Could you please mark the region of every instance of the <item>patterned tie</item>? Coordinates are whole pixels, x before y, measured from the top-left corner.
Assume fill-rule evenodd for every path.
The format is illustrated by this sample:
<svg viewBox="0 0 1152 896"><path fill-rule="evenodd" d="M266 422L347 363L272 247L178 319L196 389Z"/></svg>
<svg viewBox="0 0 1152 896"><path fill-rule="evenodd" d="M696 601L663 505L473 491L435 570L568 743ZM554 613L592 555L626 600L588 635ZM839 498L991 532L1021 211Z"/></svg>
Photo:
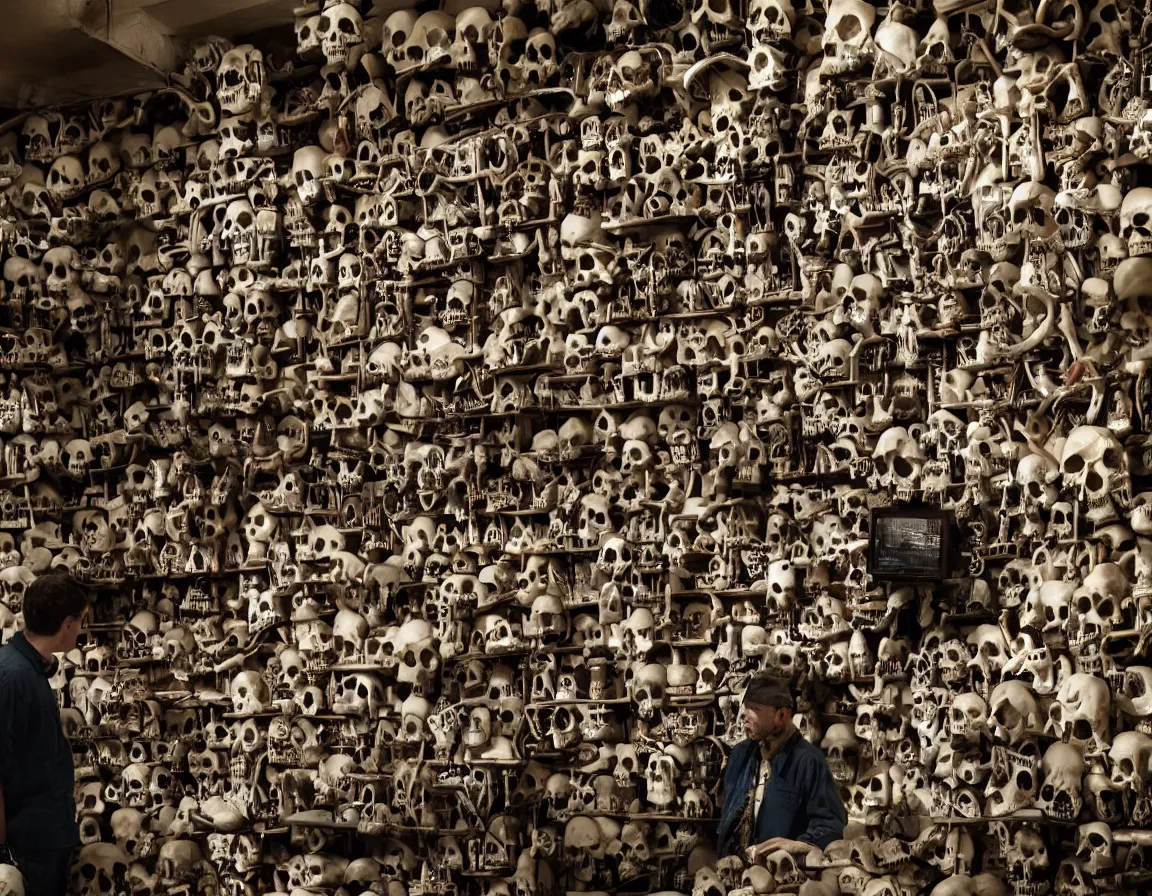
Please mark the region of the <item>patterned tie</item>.
<svg viewBox="0 0 1152 896"><path fill-rule="evenodd" d="M738 828L738 840L743 850L755 844L754 835L757 815L762 804L767 784L771 776L771 768L770 759L762 749L757 786L747 792L740 822Z"/></svg>
<svg viewBox="0 0 1152 896"><path fill-rule="evenodd" d="M754 790L750 788L745 795L744 805L737 831L737 839L740 849L741 856L752 845L752 839L755 821L754 801Z"/></svg>
<svg viewBox="0 0 1152 896"><path fill-rule="evenodd" d="M771 756L766 748L762 748L759 775L759 779L754 796L754 816L758 816L760 808L763 802L767 784L771 777Z"/></svg>

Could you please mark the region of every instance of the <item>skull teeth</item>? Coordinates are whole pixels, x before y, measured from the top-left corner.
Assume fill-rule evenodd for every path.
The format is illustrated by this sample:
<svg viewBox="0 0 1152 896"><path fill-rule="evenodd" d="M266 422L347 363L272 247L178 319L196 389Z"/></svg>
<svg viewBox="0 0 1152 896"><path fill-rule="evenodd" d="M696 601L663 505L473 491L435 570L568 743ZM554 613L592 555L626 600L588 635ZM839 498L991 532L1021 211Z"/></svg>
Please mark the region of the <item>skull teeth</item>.
<svg viewBox="0 0 1152 896"><path fill-rule="evenodd" d="M609 106L614 108L627 102L630 96L630 92L623 89L615 89L607 92L605 96Z"/></svg>
<svg viewBox="0 0 1152 896"><path fill-rule="evenodd" d="M1128 242L1128 251L1130 257L1134 256L1152 254L1152 236L1148 237L1134 235L1129 237Z"/></svg>
<svg viewBox="0 0 1152 896"><path fill-rule="evenodd" d="M1083 632L1069 636L1068 640L1069 648L1075 653L1087 656L1098 653L1099 642L1099 635L1095 632Z"/></svg>

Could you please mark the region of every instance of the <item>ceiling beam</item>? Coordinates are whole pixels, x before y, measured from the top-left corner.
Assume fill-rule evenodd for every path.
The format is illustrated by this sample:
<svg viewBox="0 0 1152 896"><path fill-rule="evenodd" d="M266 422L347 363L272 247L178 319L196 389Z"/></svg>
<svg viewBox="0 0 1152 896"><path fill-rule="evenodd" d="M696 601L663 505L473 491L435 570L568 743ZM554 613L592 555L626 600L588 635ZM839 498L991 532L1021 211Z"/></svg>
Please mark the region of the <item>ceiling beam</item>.
<svg viewBox="0 0 1152 896"><path fill-rule="evenodd" d="M88 103L113 96L131 97L146 91L158 89L168 85L165 79L125 62L120 65L109 64L70 72L65 75L43 77L34 81L26 81L19 86L16 101L16 107L23 110Z"/></svg>
<svg viewBox="0 0 1152 896"><path fill-rule="evenodd" d="M174 34L199 36L209 33L219 33L231 37L273 26L293 23L295 8L305 4L307 0L167 0L149 8L150 13Z"/></svg>
<svg viewBox="0 0 1152 896"><path fill-rule="evenodd" d="M0 57L10 61L7 70L0 66L0 106L24 108L87 102L99 98L150 91L165 85L172 73L180 70L183 44L205 34L219 34L230 38L292 23L295 9L306 0L34 0L4 23L9 27L0 32Z"/></svg>
<svg viewBox="0 0 1152 896"><path fill-rule="evenodd" d="M111 17L105 0L73 0L70 4L70 24L86 35L103 43L162 78L175 71L179 60L178 48L160 23L145 11L138 8L117 15L113 4Z"/></svg>

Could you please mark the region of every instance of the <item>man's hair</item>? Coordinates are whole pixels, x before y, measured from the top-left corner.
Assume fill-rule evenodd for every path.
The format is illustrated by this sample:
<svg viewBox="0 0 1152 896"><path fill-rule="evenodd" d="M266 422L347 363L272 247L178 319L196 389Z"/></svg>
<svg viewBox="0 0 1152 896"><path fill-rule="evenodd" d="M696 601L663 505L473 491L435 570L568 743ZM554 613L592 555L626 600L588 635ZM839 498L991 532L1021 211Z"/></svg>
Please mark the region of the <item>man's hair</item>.
<svg viewBox="0 0 1152 896"><path fill-rule="evenodd" d="M39 576L29 585L24 595L23 610L25 629L34 635L55 636L69 617L82 617L89 604L88 592L79 583L66 574L53 573Z"/></svg>

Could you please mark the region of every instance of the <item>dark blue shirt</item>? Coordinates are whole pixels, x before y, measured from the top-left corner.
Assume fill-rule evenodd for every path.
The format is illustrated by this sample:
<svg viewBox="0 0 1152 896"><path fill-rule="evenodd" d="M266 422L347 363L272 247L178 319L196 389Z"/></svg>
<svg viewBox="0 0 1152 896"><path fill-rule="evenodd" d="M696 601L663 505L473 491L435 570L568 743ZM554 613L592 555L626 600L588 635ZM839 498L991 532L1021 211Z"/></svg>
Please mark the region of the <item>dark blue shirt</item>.
<svg viewBox="0 0 1152 896"><path fill-rule="evenodd" d="M62 729L58 705L48 679L53 670L20 632L0 649L0 781L3 791L9 845L18 850L70 848L78 843L78 830L75 818L73 754Z"/></svg>
<svg viewBox="0 0 1152 896"><path fill-rule="evenodd" d="M832 841L841 839L848 819L837 788L821 751L796 732L771 759L771 773L749 846L780 836L824 848ZM753 794L758 782L761 757L761 744L746 739L735 747L729 757L724 779L724 802L718 829L718 844L720 857L736 853L743 845L737 842L740 821L746 797Z"/></svg>

